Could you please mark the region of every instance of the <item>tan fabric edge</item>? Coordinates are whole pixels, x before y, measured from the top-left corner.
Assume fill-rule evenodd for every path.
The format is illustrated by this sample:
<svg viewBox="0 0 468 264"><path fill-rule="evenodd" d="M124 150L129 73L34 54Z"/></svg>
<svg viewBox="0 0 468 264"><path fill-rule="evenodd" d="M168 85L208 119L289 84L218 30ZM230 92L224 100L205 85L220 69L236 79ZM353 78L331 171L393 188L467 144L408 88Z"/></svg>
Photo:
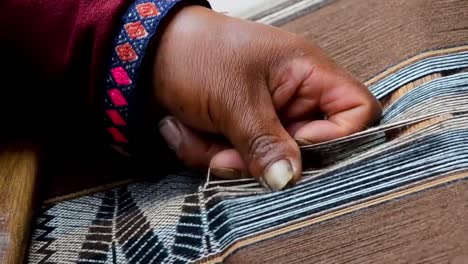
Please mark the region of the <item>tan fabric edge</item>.
<svg viewBox="0 0 468 264"><path fill-rule="evenodd" d="M266 233L257 235L253 238L249 238L236 242L232 245L221 255L205 259L196 263L220 263L236 250L260 241L268 239L312 225L356 211L376 205L398 198L435 187L451 182L463 179L468 177L468 172L461 173L449 175L445 177L436 179L419 185L412 186L412 187L382 196L340 209L308 220L302 220L294 224Z"/></svg>
<svg viewBox="0 0 468 264"><path fill-rule="evenodd" d="M385 70L379 74L364 83L367 87L381 80L387 76L398 71L399 70L411 64L424 59L437 56L456 53L468 51L468 46L461 46L452 48L437 50L425 52L415 56Z"/></svg>
<svg viewBox="0 0 468 264"><path fill-rule="evenodd" d="M89 195L108 190L116 188L125 185L135 182L135 180L129 179L130 180L125 180L108 184L88 189L83 190L78 192L71 193L66 195L59 196L45 200L42 204L47 205L77 198L84 196Z"/></svg>

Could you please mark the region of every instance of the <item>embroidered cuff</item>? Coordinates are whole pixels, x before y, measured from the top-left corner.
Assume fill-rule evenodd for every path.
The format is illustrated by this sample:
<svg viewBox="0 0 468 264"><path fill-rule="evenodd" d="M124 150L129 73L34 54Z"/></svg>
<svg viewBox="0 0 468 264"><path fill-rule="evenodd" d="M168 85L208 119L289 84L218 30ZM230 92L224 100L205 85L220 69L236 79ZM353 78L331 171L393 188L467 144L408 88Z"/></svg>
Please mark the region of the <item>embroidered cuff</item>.
<svg viewBox="0 0 468 264"><path fill-rule="evenodd" d="M106 90L104 101L105 118L104 122L107 131L112 141L111 146L120 153L127 156L131 154L129 147L131 143L129 135L129 120L133 107L135 90L138 85L138 80L145 52L153 37L156 33L163 18L178 4L187 1L181 0L137 0L130 7L122 17L120 30L113 42L113 50L107 73L106 82L105 86Z"/></svg>

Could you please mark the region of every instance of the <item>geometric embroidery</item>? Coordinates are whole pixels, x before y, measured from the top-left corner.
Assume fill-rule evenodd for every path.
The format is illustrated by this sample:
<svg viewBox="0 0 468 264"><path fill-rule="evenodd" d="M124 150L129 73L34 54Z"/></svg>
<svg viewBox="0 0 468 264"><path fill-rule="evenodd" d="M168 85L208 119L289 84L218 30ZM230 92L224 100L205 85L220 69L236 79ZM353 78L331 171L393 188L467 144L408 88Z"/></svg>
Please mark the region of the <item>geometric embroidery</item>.
<svg viewBox="0 0 468 264"><path fill-rule="evenodd" d="M122 86L131 84L131 80L127 73L123 67L119 66L119 67L114 68L111 70L113 78L117 83L117 84Z"/></svg>
<svg viewBox="0 0 468 264"><path fill-rule="evenodd" d="M107 72L106 93L105 102L104 125L112 138L111 146L118 146L126 153L132 154L128 148L128 119L131 115L133 97L137 84L137 80L139 76L139 71L147 48L161 21L180 0L167 0L163 1L149 0L135 0L123 15L121 20L120 31L114 36L113 48ZM113 125L121 126L120 128L110 127ZM118 112L114 110L118 107Z"/></svg>
<svg viewBox="0 0 468 264"><path fill-rule="evenodd" d="M127 42L125 44L117 46L116 49L117 53L121 60L126 62L136 60L138 57L135 51L131 45Z"/></svg>
<svg viewBox="0 0 468 264"><path fill-rule="evenodd" d="M114 105L119 107L127 105L127 101L126 100L122 93L121 93L119 89L112 89L108 91L108 93Z"/></svg>
<svg viewBox="0 0 468 264"><path fill-rule="evenodd" d="M137 5L137 10L139 14L142 18L145 18L159 15L159 11L155 5L153 4L155 3L145 3Z"/></svg>
<svg viewBox="0 0 468 264"><path fill-rule="evenodd" d="M127 23L125 26L125 28L129 37L133 39L142 38L147 36L148 34L144 27L140 21L135 22Z"/></svg>
<svg viewBox="0 0 468 264"><path fill-rule="evenodd" d="M126 122L125 121L120 115L118 111L113 109L106 110L107 114L114 124L120 126L126 126Z"/></svg>
<svg viewBox="0 0 468 264"><path fill-rule="evenodd" d="M117 128L113 127L106 128L112 136L116 142L123 143L128 143L128 141L125 137Z"/></svg>

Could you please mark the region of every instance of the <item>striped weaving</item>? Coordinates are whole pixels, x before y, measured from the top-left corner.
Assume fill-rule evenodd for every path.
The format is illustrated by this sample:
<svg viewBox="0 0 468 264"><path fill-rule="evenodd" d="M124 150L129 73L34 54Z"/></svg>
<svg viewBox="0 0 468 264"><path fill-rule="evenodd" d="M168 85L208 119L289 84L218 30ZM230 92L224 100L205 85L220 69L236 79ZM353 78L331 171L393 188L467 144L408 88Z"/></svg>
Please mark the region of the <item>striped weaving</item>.
<svg viewBox="0 0 468 264"><path fill-rule="evenodd" d="M302 180L295 186L280 192L271 192L264 189L253 179L219 180L209 175L197 177L188 172L129 184L100 192L44 204L36 220L28 256L28 263L330 263L385 263L425 261L429 263L447 263L447 258L464 258L455 254L468 253L468 238L467 214L468 196L455 190L468 190L468 49L468 32L463 29L468 7L462 8L462 1L433 1L436 8L452 11L453 23L447 23L448 34L454 34L442 44L436 40L425 42L426 48L402 48L398 58L378 69L371 65L360 65L360 58L344 54L338 46L329 48L345 66L367 82L369 89L382 103L384 110L381 122L374 127L353 135L328 142L301 147L305 169ZM425 226L423 220L415 224L410 222L414 210L427 215L439 212L452 212L450 220L445 220L447 213L434 216L432 227L423 231L416 230L406 237L415 236L420 240L403 240L396 231L367 240L352 239L352 235L360 234L359 216L379 212L378 208L390 213L386 216L390 224L380 228L393 231L392 225ZM347 1L329 1L320 9L302 10L303 17L293 18L283 28L300 28L299 21L320 19L333 12L345 19L350 14L339 10L359 10ZM354 4L376 12L393 4L410 10L422 1L406 2L400 1L380 2L372 6L364 6L365 0L358 0ZM391 206L396 203L409 203L423 204L416 209L409 207L397 214ZM385 17L368 20L369 24L395 19L395 13ZM324 234L319 231L350 222L346 227ZM326 47L332 42L326 35L317 37L320 44ZM437 197L453 197L444 208L436 206L442 199ZM446 226L458 226L457 232L442 232ZM418 249L418 242L421 249L400 255L402 248ZM432 242L430 251L424 241L445 241L441 243ZM335 244L341 245L333 250L325 246ZM385 50L381 49L383 61L388 57ZM352 249L355 244L367 247ZM316 239L308 245L309 237ZM350 50L360 46L347 46ZM361 30L371 30L362 25ZM406 230L400 226L401 235ZM282 252L277 248L289 248ZM435 28L442 25L427 25ZM363 48L355 53L367 51ZM375 64L384 63L376 59ZM447 241L440 237L451 237Z"/></svg>

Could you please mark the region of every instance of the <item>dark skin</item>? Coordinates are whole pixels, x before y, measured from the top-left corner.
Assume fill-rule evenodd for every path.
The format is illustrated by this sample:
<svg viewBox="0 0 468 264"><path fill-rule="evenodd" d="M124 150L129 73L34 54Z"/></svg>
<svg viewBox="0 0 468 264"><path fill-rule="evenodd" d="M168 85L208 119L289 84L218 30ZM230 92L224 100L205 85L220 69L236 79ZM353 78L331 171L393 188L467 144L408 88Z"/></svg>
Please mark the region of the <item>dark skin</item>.
<svg viewBox="0 0 468 264"><path fill-rule="evenodd" d="M260 24L228 17L199 6L189 6L180 10L168 24L161 38L154 64L154 93L157 101L172 114L161 121L160 130L168 144L185 163L191 167L204 168L210 167L217 176L225 178L235 178L250 174L270 189L279 190L297 181L302 172L300 151L297 142L306 143L322 142L355 133L373 124L381 116L381 108L379 103L363 84L337 65L317 46L294 34ZM225 137L227 141L220 141L205 135L209 133Z"/></svg>

